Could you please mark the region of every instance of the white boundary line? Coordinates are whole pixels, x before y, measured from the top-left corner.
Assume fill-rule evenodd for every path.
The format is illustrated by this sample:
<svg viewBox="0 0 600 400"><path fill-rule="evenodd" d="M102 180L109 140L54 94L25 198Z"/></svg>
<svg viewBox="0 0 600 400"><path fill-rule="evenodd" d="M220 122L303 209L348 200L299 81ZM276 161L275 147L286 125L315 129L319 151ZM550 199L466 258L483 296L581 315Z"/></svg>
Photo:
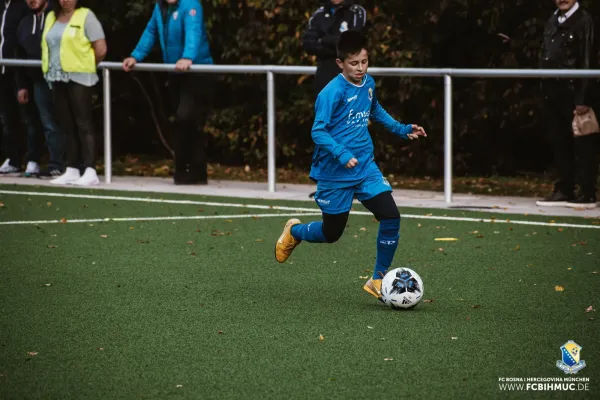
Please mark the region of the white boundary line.
<svg viewBox="0 0 600 400"><path fill-rule="evenodd" d="M112 218L78 219L67 220L64 222L61 220L48 220L26 221L0 221L0 225L27 225L50 224L58 224L62 223L66 224L79 223L108 222L155 221L198 220L227 219L261 218L280 217L290 217L297 216L300 214L296 213L291 214L252 214L230 215L196 216L184 216L162 217L134 217ZM302 213L301 215L320 216L322 213Z"/></svg>
<svg viewBox="0 0 600 400"><path fill-rule="evenodd" d="M320 210L315 208L276 206L249 204L209 202L186 200L157 199L147 198L74 194L50 192L31 192L0 190L0 194L72 198L102 200L112 200L170 204L197 205L254 209L308 212L300 215L321 215ZM600 225L591 225L545 222L517 220L508 220L491 218L487 219L479 218L402 214L402 218L471 222L506 224L559 227L589 229L600 229ZM183 216L179 217L160 217L138 218L113 218L89 220L97 222L116 221L130 221L139 220L144 221L178 219L186 220L201 219L218 219L227 218L227 216ZM46 221L14 221L0 222L0 225L11 225L45 223L56 223L55 219ZM296 216L299 214L285 214L260 214L254 215L244 214L243 217L256 217ZM361 211L354 211L350 214L359 215L373 215L369 212ZM241 217L230 217L228 218L243 218ZM71 220L71 222L79 220Z"/></svg>

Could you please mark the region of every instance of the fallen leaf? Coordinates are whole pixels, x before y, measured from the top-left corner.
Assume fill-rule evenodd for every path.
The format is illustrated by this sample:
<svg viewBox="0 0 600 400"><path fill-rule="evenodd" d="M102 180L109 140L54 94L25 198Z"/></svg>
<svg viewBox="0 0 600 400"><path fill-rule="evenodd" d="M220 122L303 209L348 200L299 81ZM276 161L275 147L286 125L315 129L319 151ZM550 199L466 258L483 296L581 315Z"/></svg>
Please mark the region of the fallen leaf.
<svg viewBox="0 0 600 400"><path fill-rule="evenodd" d="M589 320L592 321L595 319L592 317L590 317Z"/></svg>
<svg viewBox="0 0 600 400"><path fill-rule="evenodd" d="M179 388L183 387L183 385L179 384L177 384L176 387Z"/></svg>
<svg viewBox="0 0 600 400"><path fill-rule="evenodd" d="M201 229L196 229L196 232L201 232Z"/></svg>
<svg viewBox="0 0 600 400"><path fill-rule="evenodd" d="M224 333L221 329L220 331L219 329L218 334L224 334Z"/></svg>
<svg viewBox="0 0 600 400"><path fill-rule="evenodd" d="M364 227L361 227L360 230L361 231L365 231L368 230Z"/></svg>
<svg viewBox="0 0 600 400"><path fill-rule="evenodd" d="M417 228L421 228L422 226L423 225L419 223L417 226L419 227Z"/></svg>
<svg viewBox="0 0 600 400"><path fill-rule="evenodd" d="M457 241L460 239L456 238L436 238L435 241Z"/></svg>
<svg viewBox="0 0 600 400"><path fill-rule="evenodd" d="M50 283L45 283L47 284L42 284L44 285L42 286L49 287L53 285Z"/></svg>
<svg viewBox="0 0 600 400"><path fill-rule="evenodd" d="M101 238L108 238L108 235L102 234L104 235L100 235Z"/></svg>
<svg viewBox="0 0 600 400"><path fill-rule="evenodd" d="M562 228L558 228L557 231L559 232L563 232L564 229Z"/></svg>
<svg viewBox="0 0 600 400"><path fill-rule="evenodd" d="M97 350L102 351L105 349L101 347L100 347L98 348L97 349Z"/></svg>
<svg viewBox="0 0 600 400"><path fill-rule="evenodd" d="M191 256L195 256L198 255L194 252L190 253Z"/></svg>
<svg viewBox="0 0 600 400"><path fill-rule="evenodd" d="M131 230L132 230L136 229L133 227L128 228Z"/></svg>
<svg viewBox="0 0 600 400"><path fill-rule="evenodd" d="M473 305L470 307L476 309L477 308L481 308L481 305L477 304L478 305Z"/></svg>
<svg viewBox="0 0 600 400"><path fill-rule="evenodd" d="M60 221L60 223L67 223L67 219L65 218L61 218Z"/></svg>
<svg viewBox="0 0 600 400"><path fill-rule="evenodd" d="M444 249L442 248L438 248L439 253L440 252L444 252Z"/></svg>
<svg viewBox="0 0 600 400"><path fill-rule="evenodd" d="M554 289L556 290L554 291L561 292L565 290L563 286L559 285L556 285Z"/></svg>
<svg viewBox="0 0 600 400"><path fill-rule="evenodd" d="M594 271L590 273L594 274L598 274L598 272L596 271Z"/></svg>
<svg viewBox="0 0 600 400"><path fill-rule="evenodd" d="M37 352L28 352L27 355L31 357L33 357L37 355L39 353Z"/></svg>
<svg viewBox="0 0 600 400"><path fill-rule="evenodd" d="M321 333L319 336L319 340L322 342L326 339L324 337Z"/></svg>
<svg viewBox="0 0 600 400"><path fill-rule="evenodd" d="M533 264L527 264L527 267L532 267L535 265Z"/></svg>
<svg viewBox="0 0 600 400"><path fill-rule="evenodd" d="M458 337L451 337L452 340L458 340Z"/></svg>
<svg viewBox="0 0 600 400"><path fill-rule="evenodd" d="M51 207L52 205L52 203L51 202L47 202L47 207Z"/></svg>
<svg viewBox="0 0 600 400"><path fill-rule="evenodd" d="M256 239L255 242L264 242L264 239Z"/></svg>
<svg viewBox="0 0 600 400"><path fill-rule="evenodd" d="M591 306L590 306L584 311L587 313L594 311L593 307Z"/></svg>
<svg viewBox="0 0 600 400"><path fill-rule="evenodd" d="M367 275L363 276L359 276L359 279L367 279L370 277Z"/></svg>
<svg viewBox="0 0 600 400"><path fill-rule="evenodd" d="M466 320L470 320L471 319L469 315L468 317L467 315Z"/></svg>
<svg viewBox="0 0 600 400"><path fill-rule="evenodd" d="M572 268L570 267L568 268L566 269L568 270L572 270Z"/></svg>
<svg viewBox="0 0 600 400"><path fill-rule="evenodd" d="M230 219L226 219L228 220L225 220L225 222L230 223L234 222Z"/></svg>
<svg viewBox="0 0 600 400"><path fill-rule="evenodd" d="M391 358L384 358L384 361L392 361L395 359Z"/></svg>
<svg viewBox="0 0 600 400"><path fill-rule="evenodd" d="M426 299L422 301L425 303L432 303L435 301L432 299Z"/></svg>
<svg viewBox="0 0 600 400"><path fill-rule="evenodd" d="M147 240L137 240L135 241L139 244L146 244L150 242Z"/></svg>
<svg viewBox="0 0 600 400"><path fill-rule="evenodd" d="M367 326L368 329L375 329L371 326Z"/></svg>
<svg viewBox="0 0 600 400"><path fill-rule="evenodd" d="M47 245L48 248L53 249L58 247L55 245Z"/></svg>
<svg viewBox="0 0 600 400"><path fill-rule="evenodd" d="M192 245L195 243L192 241L188 241L187 243L188 245Z"/></svg>
<svg viewBox="0 0 600 400"><path fill-rule="evenodd" d="M520 250L520 246L518 243L514 249L516 251Z"/></svg>
<svg viewBox="0 0 600 400"><path fill-rule="evenodd" d="M580 245L586 245L588 244L584 241L579 242Z"/></svg>

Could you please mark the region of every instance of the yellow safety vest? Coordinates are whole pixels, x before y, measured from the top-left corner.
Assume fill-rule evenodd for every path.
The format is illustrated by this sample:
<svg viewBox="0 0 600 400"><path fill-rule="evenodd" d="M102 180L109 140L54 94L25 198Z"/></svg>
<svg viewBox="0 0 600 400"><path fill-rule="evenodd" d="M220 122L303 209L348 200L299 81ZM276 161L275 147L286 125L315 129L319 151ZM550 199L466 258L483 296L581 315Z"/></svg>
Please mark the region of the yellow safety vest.
<svg viewBox="0 0 600 400"><path fill-rule="evenodd" d="M76 9L66 27L62 36L60 46L60 58L62 70L66 72L93 73L97 72L96 65L95 53L91 43L85 34L85 24L86 18L90 10L84 7ZM49 48L46 39L48 33L56 21L55 11L51 11L47 16L42 38L42 72L47 73L49 65Z"/></svg>

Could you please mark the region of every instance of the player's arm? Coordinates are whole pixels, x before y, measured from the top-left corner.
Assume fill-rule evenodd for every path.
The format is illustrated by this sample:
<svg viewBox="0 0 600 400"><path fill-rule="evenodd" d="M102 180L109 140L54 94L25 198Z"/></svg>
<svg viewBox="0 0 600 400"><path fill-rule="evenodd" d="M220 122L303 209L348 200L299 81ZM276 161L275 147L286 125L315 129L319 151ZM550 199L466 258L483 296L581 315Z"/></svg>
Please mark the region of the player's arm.
<svg viewBox="0 0 600 400"><path fill-rule="evenodd" d="M389 114L379 103L374 94L370 114L370 119L380 123L389 131L399 136L404 139L411 140L416 139L420 136L426 137L427 135L424 129L420 126L412 124L403 124L397 121L389 115Z"/></svg>
<svg viewBox="0 0 600 400"><path fill-rule="evenodd" d="M327 129L327 125L329 124L333 110L337 107L341 98L339 93L332 93L327 91L323 91L318 95L316 105L316 115L311 134L313 140L316 146L323 149L332 155L334 159L338 160L341 165L347 165L351 160L355 158L353 154L342 145L335 140Z"/></svg>

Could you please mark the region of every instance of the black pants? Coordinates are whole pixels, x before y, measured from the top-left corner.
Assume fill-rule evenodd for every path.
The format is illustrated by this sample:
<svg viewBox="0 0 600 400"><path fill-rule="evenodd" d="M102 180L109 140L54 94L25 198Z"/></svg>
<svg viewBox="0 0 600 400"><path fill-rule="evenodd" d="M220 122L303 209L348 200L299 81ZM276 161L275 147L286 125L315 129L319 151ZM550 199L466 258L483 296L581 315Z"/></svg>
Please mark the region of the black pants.
<svg viewBox="0 0 600 400"><path fill-rule="evenodd" d="M73 82L52 82L52 91L58 125L63 129L67 156L66 163L67 167L77 168L83 170L88 167L95 169L96 154L95 135L95 128L93 119L92 102L92 97L95 91L94 87L89 87Z"/></svg>
<svg viewBox="0 0 600 400"><path fill-rule="evenodd" d="M553 149L555 166L558 174L558 178L554 189L570 196L574 193L575 183L579 184L581 194L587 197L595 197L598 168L598 155L600 151L600 135L597 134L574 138L572 128L575 106L572 89L568 81L550 81L544 83L544 96L545 100L544 117L547 133Z"/></svg>
<svg viewBox="0 0 600 400"><path fill-rule="evenodd" d="M372 198L361 202L375 217L379 221L391 219L400 219L400 214L396 204L392 196L391 192L384 192ZM328 243L336 242L342 235L346 226L349 214L349 212L338 214L329 214L323 213L323 233Z"/></svg>
<svg viewBox="0 0 600 400"><path fill-rule="evenodd" d="M325 86L342 71L337 65L335 59L329 59L318 62L317 69L313 86L313 91L315 99Z"/></svg>
<svg viewBox="0 0 600 400"><path fill-rule="evenodd" d="M207 118L209 102L212 96L213 82L210 76L187 74L170 74L168 84L172 105L175 111L175 180L184 183L203 183L207 182L206 135L203 129Z"/></svg>

